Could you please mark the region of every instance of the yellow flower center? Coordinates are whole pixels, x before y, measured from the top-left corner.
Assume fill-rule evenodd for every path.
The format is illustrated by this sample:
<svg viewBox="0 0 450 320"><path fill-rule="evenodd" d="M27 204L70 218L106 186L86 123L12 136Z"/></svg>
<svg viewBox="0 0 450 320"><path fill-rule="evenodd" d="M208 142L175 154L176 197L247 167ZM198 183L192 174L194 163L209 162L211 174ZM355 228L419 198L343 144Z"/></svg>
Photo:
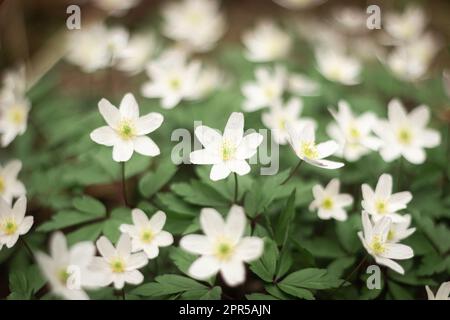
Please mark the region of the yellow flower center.
<svg viewBox="0 0 450 320"><path fill-rule="evenodd" d="M287 123L286 119L282 118L280 118L278 122L278 125L281 130L286 130L286 121Z"/></svg>
<svg viewBox="0 0 450 320"><path fill-rule="evenodd" d="M401 144L408 145L411 143L412 139L412 131L406 128L403 128L398 131L398 139Z"/></svg>
<svg viewBox="0 0 450 320"><path fill-rule="evenodd" d="M354 127L350 127L349 131L348 133L350 138L353 139L359 139L361 135L361 134L358 128Z"/></svg>
<svg viewBox="0 0 450 320"><path fill-rule="evenodd" d="M11 122L16 125L20 125L24 122L25 118L25 113L22 107L20 106L15 106L10 108L8 115Z"/></svg>
<svg viewBox="0 0 450 320"><path fill-rule="evenodd" d="M115 273L123 273L125 270L125 264L123 260L119 258L113 259L110 263L111 270Z"/></svg>
<svg viewBox="0 0 450 320"><path fill-rule="evenodd" d="M236 148L234 144L229 141L225 140L222 144L220 153L222 157L223 161L227 161L232 159L234 157L236 150Z"/></svg>
<svg viewBox="0 0 450 320"><path fill-rule="evenodd" d="M379 237L380 236L374 236L370 245L370 247L372 250L374 254L378 255L384 253L386 249L384 243L382 243Z"/></svg>
<svg viewBox="0 0 450 320"><path fill-rule="evenodd" d="M331 210L333 208L334 204L333 199L329 197L328 197L324 199L322 203L322 208L327 210Z"/></svg>
<svg viewBox="0 0 450 320"><path fill-rule="evenodd" d="M0 194L2 194L5 190L6 189L5 182L4 178L1 175L0 177Z"/></svg>
<svg viewBox="0 0 450 320"><path fill-rule="evenodd" d="M181 85L181 80L178 78L173 78L169 80L169 85L173 90L177 90L180 89Z"/></svg>
<svg viewBox="0 0 450 320"><path fill-rule="evenodd" d="M149 243L154 239L154 235L152 231L148 229L141 231L141 241L145 243Z"/></svg>
<svg viewBox="0 0 450 320"><path fill-rule="evenodd" d="M125 140L127 140L131 139L136 135L134 126L132 122L128 120L123 120L119 123L119 127L118 132L121 138Z"/></svg>
<svg viewBox="0 0 450 320"><path fill-rule="evenodd" d="M378 200L377 202L376 200L375 207L376 211L380 214L384 214L388 212L387 204L386 202L382 200Z"/></svg>
<svg viewBox="0 0 450 320"><path fill-rule="evenodd" d="M267 98L270 99L274 98L276 93L274 89L271 87L269 86L264 89L264 92Z"/></svg>
<svg viewBox="0 0 450 320"><path fill-rule="evenodd" d="M314 142L302 142L301 145L300 150L300 154L305 157L309 159L316 159L318 156L318 152Z"/></svg>
<svg viewBox="0 0 450 320"><path fill-rule="evenodd" d="M394 240L395 236L395 231L391 229L391 231L390 229L387 236L387 240L390 241Z"/></svg>
<svg viewBox="0 0 450 320"><path fill-rule="evenodd" d="M2 226L1 225L3 232L7 235L12 235L17 231L18 227L18 226L14 219L12 218L7 218L7 219L3 221Z"/></svg>
<svg viewBox="0 0 450 320"><path fill-rule="evenodd" d="M64 269L59 270L58 275L57 273L58 278L62 284L66 285L68 280L70 276L70 275L66 268Z"/></svg>
<svg viewBox="0 0 450 320"><path fill-rule="evenodd" d="M215 254L216 258L222 261L229 261L232 256L234 252L234 245L229 241L225 239L221 239L217 244L215 248Z"/></svg>
<svg viewBox="0 0 450 320"><path fill-rule="evenodd" d="M337 65L330 70L330 71L329 75L331 79L338 80L342 78L342 72L341 68Z"/></svg>

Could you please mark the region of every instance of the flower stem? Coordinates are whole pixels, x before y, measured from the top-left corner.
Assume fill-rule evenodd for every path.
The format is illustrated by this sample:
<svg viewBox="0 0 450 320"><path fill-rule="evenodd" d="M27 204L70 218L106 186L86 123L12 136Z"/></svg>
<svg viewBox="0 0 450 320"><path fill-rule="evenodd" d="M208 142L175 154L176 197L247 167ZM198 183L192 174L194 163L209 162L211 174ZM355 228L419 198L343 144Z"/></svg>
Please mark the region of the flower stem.
<svg viewBox="0 0 450 320"><path fill-rule="evenodd" d="M291 171L289 175L281 184L282 185L283 185L289 181L295 174L303 162L304 161L300 159L300 160L294 169L292 170Z"/></svg>
<svg viewBox="0 0 450 320"><path fill-rule="evenodd" d="M124 202L127 207L130 207L127 196L126 182L125 173L125 162L121 162L122 181L122 190Z"/></svg>
<svg viewBox="0 0 450 320"><path fill-rule="evenodd" d="M33 260L35 259L34 256L33 252L30 247L26 241L22 236L20 239L23 245L31 259Z"/></svg>
<svg viewBox="0 0 450 320"><path fill-rule="evenodd" d="M397 191L400 191L401 189L401 177L403 169L403 163L402 158L401 156L398 160L397 171Z"/></svg>
<svg viewBox="0 0 450 320"><path fill-rule="evenodd" d="M236 172L234 172L234 178L235 186L234 199L234 203L237 204L238 202L238 178Z"/></svg>
<svg viewBox="0 0 450 320"><path fill-rule="evenodd" d="M345 283L349 281L355 272L360 269L363 264L364 264L368 257L367 253L362 260L360 262L352 271L347 277L339 286L337 289L340 289Z"/></svg>
<svg viewBox="0 0 450 320"><path fill-rule="evenodd" d="M121 291L122 300L126 300L126 297L125 290L123 287Z"/></svg>

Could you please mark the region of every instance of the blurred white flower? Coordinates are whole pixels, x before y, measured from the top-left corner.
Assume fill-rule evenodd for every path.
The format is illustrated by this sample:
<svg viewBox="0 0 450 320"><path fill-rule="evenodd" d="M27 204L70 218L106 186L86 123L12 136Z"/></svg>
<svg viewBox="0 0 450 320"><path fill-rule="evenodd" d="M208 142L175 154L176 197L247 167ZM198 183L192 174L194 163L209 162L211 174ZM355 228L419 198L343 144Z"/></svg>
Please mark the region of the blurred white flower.
<svg viewBox="0 0 450 320"><path fill-rule="evenodd" d="M2 198L0 198L0 251L4 245L8 248L12 248L16 243L18 241L19 237L27 233L31 229L34 220L33 216L25 216L26 212L27 201L25 197L21 196L14 204L12 207Z"/></svg>
<svg viewBox="0 0 450 320"><path fill-rule="evenodd" d="M313 6L318 5L328 0L274 0L274 2L275 2L281 6L285 7L285 8L294 10L299 9L305 9Z"/></svg>
<svg viewBox="0 0 450 320"><path fill-rule="evenodd" d="M338 102L338 111L330 109L330 111L336 122L328 125L327 130L328 135L339 144L340 147L336 154L337 155L342 157L348 161L356 161L373 150L377 150L380 146L381 141L377 138L371 135L372 129L376 122L376 116L371 112L367 112L357 117L353 114L349 104L346 101L342 100Z"/></svg>
<svg viewBox="0 0 450 320"><path fill-rule="evenodd" d="M436 130L426 128L430 118L430 112L428 107L424 105L417 107L408 114L402 104L398 99L394 99L389 102L388 109L388 120L379 120L372 130L380 137L383 142L380 148L380 154L385 162L390 162L402 156L408 161L414 164L420 164L426 161L426 154L423 148L432 148L438 146L441 141L440 133Z"/></svg>
<svg viewBox="0 0 450 320"><path fill-rule="evenodd" d="M159 247L165 247L171 245L173 242L173 237L169 232L162 230L166 221L166 216L164 212L160 211L157 212L149 219L143 211L139 209L132 209L132 219L133 225L125 224L120 225L120 231L127 234L131 237L132 252L144 251L148 258L149 259L153 259L157 257L159 253Z"/></svg>
<svg viewBox="0 0 450 320"><path fill-rule="evenodd" d="M417 37L421 35L425 28L427 21L426 16L422 8L415 6L411 5L406 8L403 13L393 13L393 12L385 14L384 28L390 36L397 40L402 41L414 41Z"/></svg>
<svg viewBox="0 0 450 320"><path fill-rule="evenodd" d="M391 223L391 219L387 217L384 217L373 224L370 220L369 216L364 210L362 213L362 218L363 232L358 232L358 235L364 247L367 251L375 260L377 264L383 265L401 274L404 274L404 268L393 260L402 260L412 258L414 255L412 248L406 245L388 242L387 239Z"/></svg>
<svg viewBox="0 0 450 320"><path fill-rule="evenodd" d="M361 65L359 61L354 58L337 51L326 48L318 48L316 51L316 59L319 72L326 78L331 81L341 83L345 85L354 85L360 82L359 78L361 70Z"/></svg>
<svg viewBox="0 0 450 320"><path fill-rule="evenodd" d="M139 34L133 35L126 46L122 50L117 52L117 62L116 67L117 69L128 73L132 75L140 72L144 70L146 65L150 59L154 54L157 46L156 41L155 35L152 33L148 33L144 34Z"/></svg>
<svg viewBox="0 0 450 320"><path fill-rule="evenodd" d="M344 208L345 207L351 205L353 202L353 197L349 194L340 194L340 181L337 179L332 179L325 188L319 184L315 185L312 190L314 198L309 207L309 211L313 211L317 210L318 216L320 219L327 220L333 218L339 221L343 221L347 220L347 213Z"/></svg>
<svg viewBox="0 0 450 320"><path fill-rule="evenodd" d="M22 64L17 67L10 70L5 71L4 75L2 81L3 79L2 87L0 91L0 96L6 95L7 96L13 96L17 98L24 97L26 93L27 88L25 66Z"/></svg>
<svg viewBox="0 0 450 320"><path fill-rule="evenodd" d="M262 143L263 139L262 135L258 133L250 133L244 137L244 115L241 113L233 112L230 116L225 127L223 135L214 129L206 126L198 126L195 130L195 135L204 147L204 149L193 151L190 155L190 162L194 164L205 165L213 165L210 174L210 179L214 181L225 179L230 173L234 172L240 175L247 175L250 171L250 167L246 160L252 157L257 151L258 146Z"/></svg>
<svg viewBox="0 0 450 320"><path fill-rule="evenodd" d="M66 239L63 233L59 232L55 232L51 237L49 247L50 251L50 255L39 252L35 255L38 264L42 273L48 281L51 287L51 291L56 295L68 300L87 300L90 298L83 289L85 288L90 289L96 288L100 282L102 275L91 271L89 267L93 260L96 252L95 245L90 241L85 241L74 244L72 247L68 248Z"/></svg>
<svg viewBox="0 0 450 320"><path fill-rule="evenodd" d="M407 214L406 214L402 216L402 221L396 223L392 221L390 229L388 233L387 240L389 242L397 243L405 239L411 235L415 232L416 228L409 228L411 223L411 215Z"/></svg>
<svg viewBox="0 0 450 320"><path fill-rule="evenodd" d="M223 72L218 68L214 66L207 65L203 65L197 79L195 83L195 93L193 97L196 99L202 99L208 96L213 92L219 88L227 85L227 80Z"/></svg>
<svg viewBox="0 0 450 320"><path fill-rule="evenodd" d="M319 95L320 87L319 83L306 76L302 74L290 74L288 80L288 87L287 89L290 93L301 96L315 96Z"/></svg>
<svg viewBox="0 0 450 320"><path fill-rule="evenodd" d="M257 237L245 237L244 234L246 223L246 218L242 207L236 206L232 206L225 222L221 215L214 209L210 208L206 208L201 211L200 218L200 224L205 235L188 235L183 237L180 242L180 246L185 250L192 253L202 255L189 267L189 274L196 279L205 280L220 272L225 282L230 286L235 286L245 282L245 268L244 264L256 260L262 255L264 247L264 241Z"/></svg>
<svg viewBox="0 0 450 320"><path fill-rule="evenodd" d="M273 21L267 20L263 20L258 23L255 28L243 34L242 40L246 48L246 52L245 55L248 60L255 62L265 62L277 60L286 57L291 49L292 43L290 36L276 25Z"/></svg>
<svg viewBox="0 0 450 320"><path fill-rule="evenodd" d="M114 16L119 16L123 15L130 9L134 7L139 4L140 0L93 0L94 4L101 9L105 11Z"/></svg>
<svg viewBox="0 0 450 320"><path fill-rule="evenodd" d="M163 115L153 112L141 117L139 115L139 107L134 97L131 93L127 93L123 98L118 109L107 100L103 98L98 104L99 110L107 125L94 130L90 135L91 139L95 142L102 145L113 147L113 160L117 162L126 162L131 158L134 151L145 156L155 156L159 154L160 150L153 140L146 135L160 127L163 121Z"/></svg>
<svg viewBox="0 0 450 320"><path fill-rule="evenodd" d="M308 124L302 127L288 127L289 137L289 142L295 153L300 159L310 164L321 168L330 169L337 169L345 165L343 163L323 159L335 153L339 146L335 141L330 140L316 145L315 138L315 130L313 124Z"/></svg>
<svg viewBox="0 0 450 320"><path fill-rule="evenodd" d="M332 15L337 24L343 31L354 34L357 33L364 33L369 30L366 25L366 23L368 16L364 10L360 8L356 7L340 7L332 10Z"/></svg>
<svg viewBox="0 0 450 320"><path fill-rule="evenodd" d="M388 217L395 223L405 222L405 217L397 212L406 208L408 203L412 200L412 196L411 192L407 191L392 193L393 185L392 176L388 174L382 174L379 178L376 186L375 191L367 184L362 184L362 193L363 199L361 202L362 207L367 213L371 215L375 222L384 217Z"/></svg>
<svg viewBox="0 0 450 320"><path fill-rule="evenodd" d="M303 104L301 100L297 98L292 98L284 105L280 102L275 103L274 105L270 107L268 112L262 114L262 121L265 126L271 130L274 141L278 144L283 145L287 144L289 140L289 136L288 127L301 127L310 124L316 127L316 124L314 120L309 118L299 118L303 108Z"/></svg>
<svg viewBox="0 0 450 320"><path fill-rule="evenodd" d="M245 97L245 100L243 104L243 110L249 112L273 105L281 100L287 84L287 73L285 68L279 65L276 65L272 73L272 70L268 68L262 67L257 68L255 72L256 82L247 82L243 84L241 90Z"/></svg>
<svg viewBox="0 0 450 320"><path fill-rule="evenodd" d="M151 80L142 85L141 92L144 97L151 98L161 98L161 104L164 109L171 109L180 103L183 99L190 100L197 98L198 92L197 84L199 79L201 68L201 63L195 60L188 63L186 54L180 51L174 50L169 50L164 53L156 61L150 62L147 66L147 74Z"/></svg>
<svg viewBox="0 0 450 320"><path fill-rule="evenodd" d="M435 296L427 284L426 288L428 298L428 300L450 300L450 281L446 282L443 282L440 286Z"/></svg>
<svg viewBox="0 0 450 320"><path fill-rule="evenodd" d="M162 12L164 21L163 26L163 32L165 36L181 43L187 49L191 51L200 52L208 51L212 49L225 32L226 24L224 15L220 11L219 2L215 0L181 0L183 1L171 2L165 5Z"/></svg>
<svg viewBox="0 0 450 320"><path fill-rule="evenodd" d="M2 198L9 204L11 204L13 199L26 195L26 190L22 182L17 179L18 174L22 167L22 162L19 160L12 160L3 167L0 164L0 198Z"/></svg>
<svg viewBox="0 0 450 320"><path fill-rule="evenodd" d="M328 48L333 48L333 50L342 51L346 50L346 39L345 35L336 28L330 28L326 23L322 21L305 14L296 23L296 30L301 38L305 39L312 47L316 48L321 48L324 50Z"/></svg>
<svg viewBox="0 0 450 320"><path fill-rule="evenodd" d="M96 245L102 257L95 257L90 265L90 269L96 272L100 272L103 278L99 285L103 286L107 286L113 282L115 289L122 289L126 283L137 285L143 282L144 277L138 269L146 265L148 261L146 254L142 252L132 254L131 251L132 247L130 238L127 234L122 233L117 243L116 248L104 235L97 240Z"/></svg>

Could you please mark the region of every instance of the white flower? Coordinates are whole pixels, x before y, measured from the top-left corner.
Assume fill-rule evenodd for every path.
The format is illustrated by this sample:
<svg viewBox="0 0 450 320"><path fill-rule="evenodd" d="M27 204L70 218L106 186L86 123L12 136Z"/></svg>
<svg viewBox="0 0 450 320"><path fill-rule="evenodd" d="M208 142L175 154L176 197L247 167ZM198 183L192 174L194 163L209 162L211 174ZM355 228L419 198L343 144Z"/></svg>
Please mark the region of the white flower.
<svg viewBox="0 0 450 320"><path fill-rule="evenodd" d="M435 296L429 287L430 286L426 286L427 296L428 296L428 300L450 300L450 296L449 298L450 292L450 281L446 282L443 282L440 286Z"/></svg>
<svg viewBox="0 0 450 320"><path fill-rule="evenodd" d="M212 66L206 65L201 70L196 81L195 86L196 93L194 95L194 99L201 99L206 97L216 90L222 86L227 86L227 80L222 71L216 67Z"/></svg>
<svg viewBox="0 0 450 320"><path fill-rule="evenodd" d="M336 122L331 124L327 127L327 132L330 137L336 141L341 146L336 154L344 158L348 161L355 161L373 150L377 150L380 145L380 140L371 135L372 128L376 123L376 115L370 112L367 112L357 117L355 117L349 105L346 101L342 100L338 102L338 111L330 110Z"/></svg>
<svg viewBox="0 0 450 320"><path fill-rule="evenodd" d="M405 239L415 232L416 228L409 228L411 223L411 215L407 214L406 214L402 216L402 221L396 223L392 222L391 225L387 238L387 241L390 242L396 243L401 241L401 240Z"/></svg>
<svg viewBox="0 0 450 320"><path fill-rule="evenodd" d="M424 105L417 107L408 114L402 104L398 99L394 99L389 102L388 109L388 120L380 120L373 129L376 134L380 137L383 142L380 148L380 154L385 162L390 162L402 156L408 161L414 164L420 164L426 161L426 154L423 148L432 148L438 146L441 141L441 137L438 131L426 128L430 118L430 112L428 107Z"/></svg>
<svg viewBox="0 0 450 320"><path fill-rule="evenodd" d="M321 74L326 78L331 81L337 82L341 83L345 85L354 85L360 82L359 78L361 70L361 64L357 59L353 58L335 50L328 49L322 48L316 49L316 57L318 69Z"/></svg>
<svg viewBox="0 0 450 320"><path fill-rule="evenodd" d="M300 74L290 74L288 80L288 90L293 94L304 96L318 96L320 87L319 83L304 75Z"/></svg>
<svg viewBox="0 0 450 320"><path fill-rule="evenodd" d="M195 60L188 63L186 54L182 52L174 50L170 50L162 54L160 58L148 64L146 69L150 80L141 87L141 92L144 97L153 98L161 98L162 107L166 109L172 109L184 99L191 100L197 98L198 93L197 82L199 79L201 68L200 62Z"/></svg>
<svg viewBox="0 0 450 320"><path fill-rule="evenodd" d="M249 112L273 105L281 99L285 89L287 80L287 75L284 67L277 65L272 73L270 68L260 67L255 70L256 82L250 82L244 83L241 89L245 97L245 100L243 104L243 110Z"/></svg>
<svg viewBox="0 0 450 320"><path fill-rule="evenodd" d="M13 198L18 198L26 194L26 190L22 182L17 179L18 174L22 167L22 162L19 160L12 160L3 167L0 164L0 198L3 198L8 204L12 203Z"/></svg>
<svg viewBox="0 0 450 320"><path fill-rule="evenodd" d="M287 144L289 140L289 136L288 127L302 127L310 123L315 129L316 125L315 120L308 118L299 118L303 108L303 104L301 100L297 98L291 98L284 107L280 101L270 107L268 112L262 114L262 121L265 126L271 130L275 142L281 145Z"/></svg>
<svg viewBox="0 0 450 320"><path fill-rule="evenodd" d="M326 160L323 159L335 153L338 148L338 144L334 141L330 140L316 145L315 138L315 130L312 124L308 124L303 127L288 127L289 135L289 142L295 153L300 159L312 165L327 169L336 169L344 166L344 163Z"/></svg>
<svg viewBox="0 0 450 320"><path fill-rule="evenodd" d="M94 0L95 5L101 9L105 11L114 16L120 16L124 14L131 8L135 7L140 1L141 0Z"/></svg>
<svg viewBox="0 0 450 320"><path fill-rule="evenodd" d="M263 20L258 23L254 29L244 33L242 40L247 50L245 55L248 60L255 62L265 62L272 61L286 57L291 49L292 43L290 36L282 30L273 22L269 20Z"/></svg>
<svg viewBox="0 0 450 320"><path fill-rule="evenodd" d="M363 209L371 215L375 222L386 216L392 219L392 221L396 223L404 221L404 216L397 213L398 211L406 208L408 203L412 200L412 194L408 191L400 192L392 194L392 184L393 186L392 176L388 174L382 174L379 179L376 186L375 191L367 184L362 184L362 193L363 199L361 202Z"/></svg>
<svg viewBox="0 0 450 320"><path fill-rule="evenodd" d="M50 239L50 256L39 251L35 256L41 271L49 282L53 293L65 299L72 300L87 300L89 297L82 288L96 288L103 275L93 272L88 268L94 259L96 249L94 243L86 240L73 245L69 250L65 236L60 232L55 232Z"/></svg>
<svg viewBox="0 0 450 320"><path fill-rule="evenodd" d="M140 72L145 69L146 65L154 53L156 49L156 41L155 36L152 32L147 34L137 34L132 37L125 48L117 53L117 62L116 67L117 69L128 73L132 75Z"/></svg>
<svg viewBox="0 0 450 320"><path fill-rule="evenodd" d="M345 31L351 33L363 33L369 30L366 26L367 17L368 17L365 11L359 8L355 7L340 7L333 10L332 14L334 19L337 23L339 27L340 27Z"/></svg>
<svg viewBox="0 0 450 320"><path fill-rule="evenodd" d="M412 258L414 254L411 247L401 244L388 242L387 239L391 223L391 219L388 217L384 217L374 224L370 220L369 216L364 210L362 213L362 218L363 232L358 232L358 235L364 247L371 256L375 259L376 263L386 266L399 273L404 275L404 269L396 262L393 260L402 260Z"/></svg>
<svg viewBox="0 0 450 320"><path fill-rule="evenodd" d="M16 68L6 71L3 77L3 86L0 92L0 96L6 95L13 96L19 98L25 96L27 87L25 67L22 63Z"/></svg>
<svg viewBox="0 0 450 320"><path fill-rule="evenodd" d="M120 231L127 234L131 237L132 245L132 252L144 251L148 258L149 259L153 259L157 257L159 253L159 247L165 247L171 245L173 242L173 237L169 232L162 230L163 227L166 221L166 216L164 212L159 211L154 214L150 220L147 216L141 209L132 209L132 215L133 225L123 224L120 227Z"/></svg>
<svg viewBox="0 0 450 320"><path fill-rule="evenodd" d="M347 220L347 213L343 208L350 205L353 203L353 197L349 194L340 194L340 181L337 179L332 179L325 188L318 184L314 186L312 190L314 198L309 207L309 211L318 210L318 216L320 219L327 220L333 218L339 221L343 221Z"/></svg>
<svg viewBox="0 0 450 320"><path fill-rule="evenodd" d="M384 27L388 34L397 40L404 41L412 41L421 35L426 25L427 20L425 14L421 8L417 6L410 6L402 13L387 13L384 25Z"/></svg>
<svg viewBox="0 0 450 320"><path fill-rule="evenodd" d="M247 175L250 171L250 167L246 160L252 157L257 151L258 146L262 143L263 137L260 133L250 133L244 137L244 114L235 112L231 114L225 127L223 135L214 129L206 126L198 126L195 130L195 134L197 138L205 148L191 152L190 157L190 162L195 164L204 165L213 165L210 174L210 179L214 181L225 179L230 173L234 172L240 175Z"/></svg>
<svg viewBox="0 0 450 320"><path fill-rule="evenodd" d="M107 125L94 130L90 135L91 139L96 143L113 147L113 160L117 162L126 162L132 157L133 151L146 156L157 156L160 152L158 146L147 135L160 127L163 121L163 115L153 112L141 117L139 115L139 107L134 97L131 93L127 93L123 98L118 109L107 100L103 99L98 103L99 110Z"/></svg>
<svg viewBox="0 0 450 320"><path fill-rule="evenodd" d="M179 42L186 47L186 49L198 52L202 52L211 50L219 39L224 34L226 25L224 17L219 8L219 2L215 0L183 0L178 2L171 2L165 6L162 13L164 21L163 26L163 32L165 36Z"/></svg>
<svg viewBox="0 0 450 320"><path fill-rule="evenodd" d="M242 207L236 206L232 206L225 222L221 215L214 209L210 208L206 208L201 211L200 218L201 227L205 235L188 235L183 237L180 242L180 245L183 249L192 253L202 255L189 267L189 274L196 279L205 280L219 272L225 281L229 286L235 286L245 282L245 269L244 262L250 262L256 260L262 255L264 246L263 240L257 237L245 237L244 233L246 222L245 214Z"/></svg>
<svg viewBox="0 0 450 320"><path fill-rule="evenodd" d="M112 283L116 289L122 289L126 283L137 285L141 283L144 279L142 273L136 269L140 269L148 263L147 256L142 252L132 254L131 251L132 247L130 237L126 234L122 233L115 248L105 235L96 241L96 246L102 257L95 257L90 267L94 271L102 273L104 280L101 286L107 286Z"/></svg>
<svg viewBox="0 0 450 320"><path fill-rule="evenodd" d="M19 237L27 233L31 229L34 220L32 216L25 216L27 202L26 198L22 196L17 200L12 208L10 206L6 201L0 198L0 251L4 244L8 248L12 248L16 243L18 241Z"/></svg>
<svg viewBox="0 0 450 320"><path fill-rule="evenodd" d="M274 2L288 9L294 9L292 10L299 9L303 9L317 5L318 5L328 0L274 0Z"/></svg>

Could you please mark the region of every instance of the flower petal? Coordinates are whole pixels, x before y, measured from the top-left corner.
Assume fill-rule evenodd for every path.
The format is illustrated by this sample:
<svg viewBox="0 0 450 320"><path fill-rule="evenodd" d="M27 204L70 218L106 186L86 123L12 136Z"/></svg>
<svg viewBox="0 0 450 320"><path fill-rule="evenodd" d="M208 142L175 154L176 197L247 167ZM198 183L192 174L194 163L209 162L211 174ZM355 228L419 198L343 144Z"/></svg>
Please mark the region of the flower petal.
<svg viewBox="0 0 450 320"><path fill-rule="evenodd" d="M220 145L222 141L222 137L218 131L207 126L198 126L195 130L195 135L200 142L204 147L219 148Z"/></svg>
<svg viewBox="0 0 450 320"><path fill-rule="evenodd" d="M121 116L124 118L133 120L137 120L139 117L139 108L137 103L133 94L129 93L127 93L123 98L120 104L120 108L119 108Z"/></svg>
<svg viewBox="0 0 450 320"><path fill-rule="evenodd" d="M134 225L139 228L139 227L143 227L147 225L149 221L149 220L146 214L140 209L137 208L132 210L132 220Z"/></svg>
<svg viewBox="0 0 450 320"><path fill-rule="evenodd" d="M233 112L230 116L225 127L224 131L223 138L232 142L236 145L239 145L243 137L244 121L244 117L243 113L239 112Z"/></svg>
<svg viewBox="0 0 450 320"><path fill-rule="evenodd" d="M173 243L174 240L172 234L166 231L161 231L156 235L155 240L156 244L160 247L164 247L169 246Z"/></svg>
<svg viewBox="0 0 450 320"><path fill-rule="evenodd" d="M248 174L251 170L251 169L248 163L244 160L231 160L227 162L227 165L230 171L233 172L234 172L241 176Z"/></svg>
<svg viewBox="0 0 450 320"><path fill-rule="evenodd" d="M392 180L392 176L389 174L382 174L379 179L376 186L375 193L377 196L383 199L386 199L391 196L392 192L392 184L393 184Z"/></svg>
<svg viewBox="0 0 450 320"><path fill-rule="evenodd" d="M144 278L144 277L141 272L140 272L137 270L131 270L133 271L126 272L125 275L125 282L135 285L137 285L143 282Z"/></svg>
<svg viewBox="0 0 450 320"><path fill-rule="evenodd" d="M136 120L135 124L136 132L137 135L145 135L150 133L154 131L161 126L162 122L163 122L164 118L160 113L153 112L143 116Z"/></svg>
<svg viewBox="0 0 450 320"><path fill-rule="evenodd" d="M189 252L196 254L207 255L212 254L212 247L210 242L207 236L201 235L197 235L193 234L195 235L188 235L183 237L180 241L180 247Z"/></svg>
<svg viewBox="0 0 450 320"><path fill-rule="evenodd" d="M225 233L230 239L232 241L236 244L240 240L244 233L246 222L246 218L244 210L241 206L233 205L230 210L227 217L225 224Z"/></svg>
<svg viewBox="0 0 450 320"><path fill-rule="evenodd" d="M153 231L153 232L157 233L161 231L166 221L166 214L162 211L159 210L150 218L149 223Z"/></svg>
<svg viewBox="0 0 450 320"><path fill-rule="evenodd" d="M119 123L121 119L120 111L107 100L102 98L98 104L99 111L102 116L108 125L109 126L113 128L116 128Z"/></svg>
<svg viewBox="0 0 450 320"><path fill-rule="evenodd" d="M128 271L135 269L138 269L146 265L148 262L147 256L142 252L137 253L131 254L126 262L126 267Z"/></svg>
<svg viewBox="0 0 450 320"><path fill-rule="evenodd" d="M391 259L400 260L408 259L413 257L414 255L413 250L409 246L397 243L390 243L386 244L386 250L384 253L380 254L380 256Z"/></svg>
<svg viewBox="0 0 450 320"><path fill-rule="evenodd" d="M255 237L244 237L239 243L236 249L236 254L237 258L241 260L246 262L250 262L259 259L263 253L264 247L264 242L261 238Z"/></svg>
<svg viewBox="0 0 450 320"><path fill-rule="evenodd" d="M210 174L210 179L214 181L216 181L224 179L230 175L231 171L224 163L218 163L213 165Z"/></svg>
<svg viewBox="0 0 450 320"><path fill-rule="evenodd" d="M132 156L134 149L134 145L133 141L129 140L126 140L118 139L115 143L113 147L113 160L117 162L125 162L129 160Z"/></svg>
<svg viewBox="0 0 450 320"><path fill-rule="evenodd" d="M108 259L114 256L116 252L116 250L114 246L112 244L109 239L104 236L103 236L99 238L96 243L97 248L101 255L106 259ZM52 256L54 256L53 253Z"/></svg>
<svg viewBox="0 0 450 320"><path fill-rule="evenodd" d="M91 132L90 137L95 143L107 146L113 146L119 138L117 134L111 127L107 126L103 126L103 127L98 128Z"/></svg>
<svg viewBox="0 0 450 320"><path fill-rule="evenodd" d="M197 279L205 280L216 274L219 270L220 266L218 260L211 256L202 256L193 262L188 271L191 276Z"/></svg>
<svg viewBox="0 0 450 320"><path fill-rule="evenodd" d="M230 286L236 286L244 282L245 280L245 268L243 262L242 262L238 260L231 260L230 262L224 263L221 267L221 274L225 282Z"/></svg>
<svg viewBox="0 0 450 320"><path fill-rule="evenodd" d="M146 156L150 156L152 157L156 156L160 154L160 149L152 139L146 136L139 136L141 137L137 137L133 140L134 146L134 150L138 153Z"/></svg>
<svg viewBox="0 0 450 320"><path fill-rule="evenodd" d="M221 235L224 231L225 227L225 223L223 218L218 211L212 208L205 208L201 210L200 217L200 224L205 235L210 238L214 238Z"/></svg>
<svg viewBox="0 0 450 320"><path fill-rule="evenodd" d="M201 150L197 150L190 153L190 162L194 164L202 165L215 164L221 162L220 156L219 156L218 152L212 152L211 150L207 149L203 149Z"/></svg>

